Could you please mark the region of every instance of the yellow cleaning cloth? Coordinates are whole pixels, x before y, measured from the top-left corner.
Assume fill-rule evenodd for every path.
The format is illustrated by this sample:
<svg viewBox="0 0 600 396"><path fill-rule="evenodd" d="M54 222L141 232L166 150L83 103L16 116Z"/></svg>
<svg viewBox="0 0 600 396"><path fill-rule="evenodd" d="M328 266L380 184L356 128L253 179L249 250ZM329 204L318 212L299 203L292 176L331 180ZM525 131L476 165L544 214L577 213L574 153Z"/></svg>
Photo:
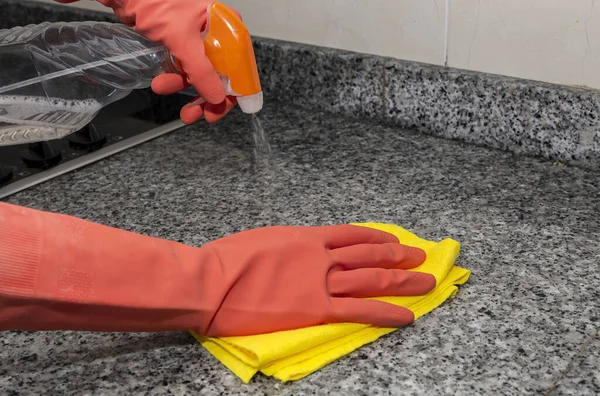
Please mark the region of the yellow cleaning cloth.
<svg viewBox="0 0 600 396"><path fill-rule="evenodd" d="M208 338L192 333L201 344L205 348L243 381L247 384L258 371L284 382L300 379L359 348L397 329L383 328L360 324L343 323L324 325L260 335L237 337ZM432 274L437 279L436 288L425 296L376 298L410 309L415 315L415 320L430 312L458 291L458 286L466 282L470 275L470 271L454 265L460 250L460 243L448 238L438 243L422 239L402 228L394 225L373 223L356 224L393 233L403 244L421 248L426 252L427 256L425 263L410 271L418 271Z"/></svg>

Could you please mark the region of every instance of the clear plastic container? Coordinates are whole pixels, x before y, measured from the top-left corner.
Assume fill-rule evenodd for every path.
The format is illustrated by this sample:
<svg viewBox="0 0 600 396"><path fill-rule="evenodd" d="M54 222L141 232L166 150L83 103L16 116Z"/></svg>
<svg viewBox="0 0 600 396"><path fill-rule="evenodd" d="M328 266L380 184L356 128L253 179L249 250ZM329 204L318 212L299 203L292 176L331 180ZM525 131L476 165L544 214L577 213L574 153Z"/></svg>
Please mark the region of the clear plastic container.
<svg viewBox="0 0 600 396"><path fill-rule="evenodd" d="M90 122L104 106L126 97L132 90L149 87L153 78L162 72L178 72L175 63L166 49L138 34L125 25L105 22L61 22L25 26L0 31L0 146L56 139L78 131Z"/></svg>

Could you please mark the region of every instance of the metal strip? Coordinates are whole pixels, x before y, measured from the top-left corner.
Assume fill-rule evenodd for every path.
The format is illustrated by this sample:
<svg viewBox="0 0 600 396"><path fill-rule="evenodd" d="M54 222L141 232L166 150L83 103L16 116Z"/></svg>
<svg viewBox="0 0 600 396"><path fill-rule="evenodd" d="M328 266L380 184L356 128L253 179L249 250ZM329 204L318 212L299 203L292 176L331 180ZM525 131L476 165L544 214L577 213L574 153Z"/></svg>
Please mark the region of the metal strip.
<svg viewBox="0 0 600 396"><path fill-rule="evenodd" d="M99 150L56 166L45 171L15 182L0 189L0 199L24 190L64 174L115 154L158 137L185 126L180 120L176 120L130 138L103 148Z"/></svg>

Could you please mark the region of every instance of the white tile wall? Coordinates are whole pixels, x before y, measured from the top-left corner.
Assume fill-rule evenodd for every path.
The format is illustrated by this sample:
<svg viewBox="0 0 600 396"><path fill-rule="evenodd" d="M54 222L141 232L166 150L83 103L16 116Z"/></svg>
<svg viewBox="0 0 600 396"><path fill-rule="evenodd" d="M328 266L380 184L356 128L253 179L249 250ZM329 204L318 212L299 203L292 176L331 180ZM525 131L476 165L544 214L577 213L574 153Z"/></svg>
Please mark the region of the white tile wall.
<svg viewBox="0 0 600 396"><path fill-rule="evenodd" d="M445 55L446 0L224 0L223 2L236 8L243 16L250 30L256 35L380 55L436 64L443 64Z"/></svg>
<svg viewBox="0 0 600 396"><path fill-rule="evenodd" d="M331 47L466 69L570 85L582 85L600 89L600 2L593 0L277 0L221 0L240 11L252 33L261 36ZM103 9L92 0L83 0L75 5Z"/></svg>
<svg viewBox="0 0 600 396"><path fill-rule="evenodd" d="M593 0L451 0L448 37L448 65L454 67L573 85L584 85L600 88L600 3Z"/></svg>

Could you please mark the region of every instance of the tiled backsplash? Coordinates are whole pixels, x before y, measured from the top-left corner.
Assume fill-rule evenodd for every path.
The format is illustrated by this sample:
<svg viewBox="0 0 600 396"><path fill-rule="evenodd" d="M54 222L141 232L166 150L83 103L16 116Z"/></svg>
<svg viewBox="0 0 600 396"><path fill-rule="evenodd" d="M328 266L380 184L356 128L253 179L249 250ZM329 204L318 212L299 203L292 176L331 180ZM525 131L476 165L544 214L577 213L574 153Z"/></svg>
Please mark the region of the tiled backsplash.
<svg viewBox="0 0 600 396"><path fill-rule="evenodd" d="M568 85L600 88L600 4L592 0L301 0L222 0L240 11L253 34L258 36L360 52L464 69ZM81 0L76 6L102 9L101 5L92 0Z"/></svg>

